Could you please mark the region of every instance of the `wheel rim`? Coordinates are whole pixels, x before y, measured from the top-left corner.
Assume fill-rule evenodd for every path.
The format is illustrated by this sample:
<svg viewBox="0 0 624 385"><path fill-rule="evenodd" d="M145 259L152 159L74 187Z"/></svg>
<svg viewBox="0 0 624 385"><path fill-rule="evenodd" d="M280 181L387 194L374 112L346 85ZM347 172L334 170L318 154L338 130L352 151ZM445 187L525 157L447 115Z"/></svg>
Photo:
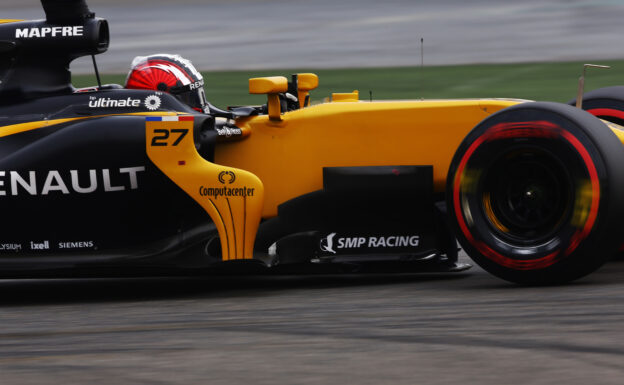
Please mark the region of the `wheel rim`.
<svg viewBox="0 0 624 385"><path fill-rule="evenodd" d="M495 165L484 178L480 196L482 200L484 213L492 230L507 242L519 244L533 244L545 241L556 233L569 214L572 201L572 188L569 176L563 164L555 157L545 150L529 148L507 152L497 159Z"/></svg>

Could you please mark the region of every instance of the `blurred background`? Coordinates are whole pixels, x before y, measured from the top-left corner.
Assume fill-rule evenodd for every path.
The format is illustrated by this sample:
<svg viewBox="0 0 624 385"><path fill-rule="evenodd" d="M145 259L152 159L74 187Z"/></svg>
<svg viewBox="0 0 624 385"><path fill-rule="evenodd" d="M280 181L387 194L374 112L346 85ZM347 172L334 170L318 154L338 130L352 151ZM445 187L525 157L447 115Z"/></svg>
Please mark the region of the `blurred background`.
<svg viewBox="0 0 624 385"><path fill-rule="evenodd" d="M134 56L162 52L174 52L190 58L200 70L262 69L271 68L328 68L414 66L421 64L421 49L420 38L424 39L424 65L450 65L472 63L500 63L618 59L624 56L622 39L624 28L621 18L624 13L624 0L536 0L514 1L486 0L439 0L435 1L391 0L181 0L172 1L158 0L91 0L87 2L96 14L109 20L111 29L111 46L108 53L97 58L102 71L108 73L125 72ZM2 0L2 18L44 18L43 11L38 0ZM89 59L75 62L72 70L83 73L91 71Z"/></svg>
<svg viewBox="0 0 624 385"><path fill-rule="evenodd" d="M164 52L179 54L189 59L205 74L207 97L216 105L260 104L264 99L247 94L247 78L257 76L280 75L311 71L320 74L320 87L312 95L312 103L321 101L333 91L346 93L358 88L363 97L381 99L505 97L566 102L574 97L583 62L607 64L613 67L610 71L591 70L586 83L587 90L619 83L624 76L623 24L624 0L536 0L514 1L486 0L441 0L433 1L389 0L382 2L375 0L150 0L89 0L88 4L97 15L108 19L111 27L111 45L108 52L97 57L104 83L122 83L134 56ZM44 14L38 0L2 0L0 18L43 19ZM71 64L75 86L80 87L96 84L90 58L81 58Z"/></svg>
<svg viewBox="0 0 624 385"><path fill-rule="evenodd" d="M621 289L624 263L616 262L578 283L551 287L520 287L500 281L477 267L458 275L391 276L217 277L191 279L160 278L129 280L0 280L0 384L224 384L431 384L622 384L622 380L624 293ZM193 61L204 73L208 98L217 106L266 102L265 97L247 95L247 77L313 71L320 75L320 87L311 94L318 102L330 93L359 89L363 98L509 97L566 101L574 97L583 62L612 65L611 70L588 70L587 89L624 83L623 0L576 1L572 0L447 0L425 1L395 0L87 0L92 10L110 21L111 48L97 59L105 83L123 83L133 57L161 52L178 53ZM0 18L38 19L45 16L38 0L0 0ZM96 84L89 58L71 64L76 87ZM392 131L381 122L380 129Z"/></svg>

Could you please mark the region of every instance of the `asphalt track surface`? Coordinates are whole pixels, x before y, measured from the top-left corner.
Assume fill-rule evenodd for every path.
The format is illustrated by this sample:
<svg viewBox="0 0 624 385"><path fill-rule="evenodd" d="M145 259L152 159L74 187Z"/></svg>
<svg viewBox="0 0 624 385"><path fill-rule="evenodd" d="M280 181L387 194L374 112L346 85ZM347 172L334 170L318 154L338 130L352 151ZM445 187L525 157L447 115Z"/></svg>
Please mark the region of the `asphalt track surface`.
<svg viewBox="0 0 624 385"><path fill-rule="evenodd" d="M462 274L301 276L55 280L0 280L0 384L168 384L172 383L241 384L561 384L621 384L623 379L624 337L624 262L618 261L575 283L558 287L523 288L498 280L476 267ZM432 2L352 0L338 1L217 1L137 2L90 0L91 8L110 20L113 31L111 52L100 57L100 64L105 72L125 71L133 56L161 51L177 52L192 59L201 69L402 65L419 64L419 37L425 37L425 64L611 58L622 58L622 1L442 1ZM36 0L1 0L1 18L37 18L43 15ZM75 71L88 70L88 66L76 62Z"/></svg>
<svg viewBox="0 0 624 385"><path fill-rule="evenodd" d="M111 46L109 52L97 57L102 72L126 73L134 56L163 52L178 53L191 60L200 70L232 69L353 67L421 65L420 38L424 39L424 64L429 65L444 65L465 63L579 60L589 62L624 57L622 39L624 28L621 18L624 13L624 0L534 0L512 1L488 0L439 0L433 1L399 0L222 0L87 0L97 15L108 19L111 27ZM45 17L37 0L1 0L0 17L35 19ZM74 72L92 72L92 65L88 57L71 64Z"/></svg>
<svg viewBox="0 0 624 385"><path fill-rule="evenodd" d="M251 277L58 280L0 280L0 384L174 384L460 384L621 384L624 377L624 328L624 261L613 262L587 278L566 286L527 288L505 283L477 268L458 274L363 276L359 275Z"/></svg>

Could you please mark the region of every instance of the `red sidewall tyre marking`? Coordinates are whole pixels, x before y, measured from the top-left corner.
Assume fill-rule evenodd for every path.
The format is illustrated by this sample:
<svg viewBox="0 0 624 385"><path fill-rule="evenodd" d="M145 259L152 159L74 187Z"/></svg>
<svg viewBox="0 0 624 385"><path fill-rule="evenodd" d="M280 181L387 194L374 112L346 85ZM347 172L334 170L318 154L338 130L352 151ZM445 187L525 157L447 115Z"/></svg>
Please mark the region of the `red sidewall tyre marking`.
<svg viewBox="0 0 624 385"><path fill-rule="evenodd" d="M563 137L572 145L581 156L587 168L590 177L592 190L592 201L589 214L582 229L578 230L573 236L568 247L564 253L565 257L574 251L583 240L589 235L597 217L600 198L600 185L596 167L588 151L576 137L556 124L546 121L534 121L532 122L512 122L500 123L492 127L474 141L462 157L454 177L453 205L458 224L464 236L479 252L499 265L517 270L531 270L542 269L552 265L561 257L560 249L541 258L530 260L518 260L507 257L494 250L482 241L475 239L469 230L461 211L460 198L461 177L468 161L479 146L484 142L489 140L533 137L542 138L548 138Z"/></svg>
<svg viewBox="0 0 624 385"><path fill-rule="evenodd" d="M624 120L624 111L608 108L597 108L593 109L588 109L587 111L596 116L605 116L614 117L619 119Z"/></svg>

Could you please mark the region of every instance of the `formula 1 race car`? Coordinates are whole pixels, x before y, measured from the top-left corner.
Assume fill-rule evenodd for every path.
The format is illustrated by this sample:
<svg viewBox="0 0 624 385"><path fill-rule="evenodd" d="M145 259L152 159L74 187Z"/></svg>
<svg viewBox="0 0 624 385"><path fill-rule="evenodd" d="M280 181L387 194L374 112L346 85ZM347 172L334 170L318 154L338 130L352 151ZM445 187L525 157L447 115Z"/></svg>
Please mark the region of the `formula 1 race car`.
<svg viewBox="0 0 624 385"><path fill-rule="evenodd" d="M615 86L584 95L583 110L566 104L508 99L404 101L360 101L357 92L332 94L330 102L311 106L309 93L318 86L318 76L308 73L293 75L291 82L282 76L249 79L250 93L267 95L267 105L219 109L205 103L201 113L166 88L134 89L112 84L77 90L72 87L68 63L79 57L103 53L109 46L108 23L91 12L83 0L42 0L46 21L0 20L0 208L4 218L0 239L0 274L4 277L203 273L224 267L260 266L276 270L328 268L381 270L388 266L403 271L461 271L469 266L458 261L457 239L467 254L484 269L506 280L528 284L562 283L581 277L600 267L622 245L624 181L624 90ZM181 86L185 90L204 89L198 80Z"/></svg>

